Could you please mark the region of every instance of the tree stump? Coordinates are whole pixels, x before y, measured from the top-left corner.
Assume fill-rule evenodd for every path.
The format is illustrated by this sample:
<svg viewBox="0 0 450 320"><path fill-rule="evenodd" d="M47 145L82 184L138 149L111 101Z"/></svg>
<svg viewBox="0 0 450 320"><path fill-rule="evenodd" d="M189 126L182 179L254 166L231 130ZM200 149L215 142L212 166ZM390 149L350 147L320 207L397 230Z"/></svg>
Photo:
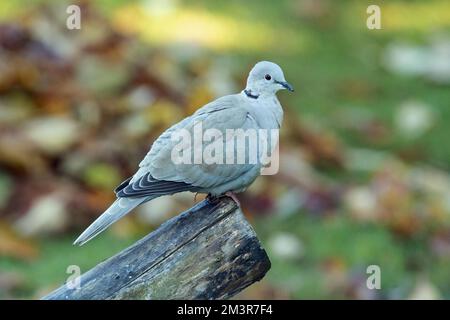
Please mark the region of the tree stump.
<svg viewBox="0 0 450 320"><path fill-rule="evenodd" d="M81 275L79 288L72 289L65 284L42 299L62 300L87 299L228 299L253 283L262 279L270 267L270 262L253 229L244 217L241 211L233 200L226 196L213 202L205 200L183 213L167 221L156 230L121 252L103 262Z"/></svg>

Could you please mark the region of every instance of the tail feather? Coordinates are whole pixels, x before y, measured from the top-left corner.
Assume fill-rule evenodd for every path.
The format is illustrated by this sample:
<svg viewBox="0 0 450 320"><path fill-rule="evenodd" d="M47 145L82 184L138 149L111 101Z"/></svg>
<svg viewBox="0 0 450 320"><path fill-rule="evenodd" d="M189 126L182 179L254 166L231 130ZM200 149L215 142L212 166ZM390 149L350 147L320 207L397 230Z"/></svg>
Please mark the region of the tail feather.
<svg viewBox="0 0 450 320"><path fill-rule="evenodd" d="M74 241L74 245L82 245L89 241L107 228L115 222L124 216L133 209L142 203L150 199L147 197L143 197L141 198L119 198L100 216L96 220Z"/></svg>

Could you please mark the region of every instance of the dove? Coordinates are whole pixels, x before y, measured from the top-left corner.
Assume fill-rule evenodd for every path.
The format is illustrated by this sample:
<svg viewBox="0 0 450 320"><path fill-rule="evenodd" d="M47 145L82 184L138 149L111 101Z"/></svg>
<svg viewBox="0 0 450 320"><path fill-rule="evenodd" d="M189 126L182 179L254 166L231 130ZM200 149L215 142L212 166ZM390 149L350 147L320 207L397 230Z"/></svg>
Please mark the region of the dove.
<svg viewBox="0 0 450 320"><path fill-rule="evenodd" d="M137 171L133 176L123 182L115 189L116 199L111 206L90 225L75 241L74 245L82 245L96 236L136 207L158 197L187 191L208 194L208 199L214 199L226 195L231 197L239 204L235 194L246 190L260 174L264 164L260 161L251 162L246 155L244 163L208 163L204 161L184 162L174 161L174 150L178 148L184 151L196 152L196 148L204 148L208 146L208 140L193 146L189 144L182 144L173 138L174 134L181 132L194 133L196 124L201 123L203 130L214 129L219 135L219 141L226 142L230 139L225 133L229 130L247 129L256 130L280 130L283 118L283 110L276 94L279 90L286 89L290 91L294 91L293 87L286 81L282 70L277 64L267 61L260 61L249 72L245 89L239 93L221 97L200 108L194 113L166 130L155 140L147 154L141 162ZM238 153L247 152L241 149L233 149Z"/></svg>

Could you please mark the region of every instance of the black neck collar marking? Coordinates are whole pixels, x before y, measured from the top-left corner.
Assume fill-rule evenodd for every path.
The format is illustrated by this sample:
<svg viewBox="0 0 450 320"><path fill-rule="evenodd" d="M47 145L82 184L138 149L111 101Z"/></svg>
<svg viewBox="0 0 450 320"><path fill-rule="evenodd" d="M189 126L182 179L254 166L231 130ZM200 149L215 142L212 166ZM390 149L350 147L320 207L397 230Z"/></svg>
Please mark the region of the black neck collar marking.
<svg viewBox="0 0 450 320"><path fill-rule="evenodd" d="M245 89L244 92L246 95L248 97L253 99L257 99L259 96L260 95L255 95L251 93L251 90L249 90Z"/></svg>

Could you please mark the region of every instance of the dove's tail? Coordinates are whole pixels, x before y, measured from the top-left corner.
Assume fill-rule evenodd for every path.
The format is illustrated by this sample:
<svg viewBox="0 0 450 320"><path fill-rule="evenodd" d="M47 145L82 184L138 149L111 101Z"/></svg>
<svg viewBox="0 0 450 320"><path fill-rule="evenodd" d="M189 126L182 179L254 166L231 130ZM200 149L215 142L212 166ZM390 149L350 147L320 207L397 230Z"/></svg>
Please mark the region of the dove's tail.
<svg viewBox="0 0 450 320"><path fill-rule="evenodd" d="M107 228L112 224L121 218L128 213L134 208L146 201L150 200L149 197L143 197L139 198L119 198L100 216L96 220L74 241L74 245L82 245L89 241Z"/></svg>

